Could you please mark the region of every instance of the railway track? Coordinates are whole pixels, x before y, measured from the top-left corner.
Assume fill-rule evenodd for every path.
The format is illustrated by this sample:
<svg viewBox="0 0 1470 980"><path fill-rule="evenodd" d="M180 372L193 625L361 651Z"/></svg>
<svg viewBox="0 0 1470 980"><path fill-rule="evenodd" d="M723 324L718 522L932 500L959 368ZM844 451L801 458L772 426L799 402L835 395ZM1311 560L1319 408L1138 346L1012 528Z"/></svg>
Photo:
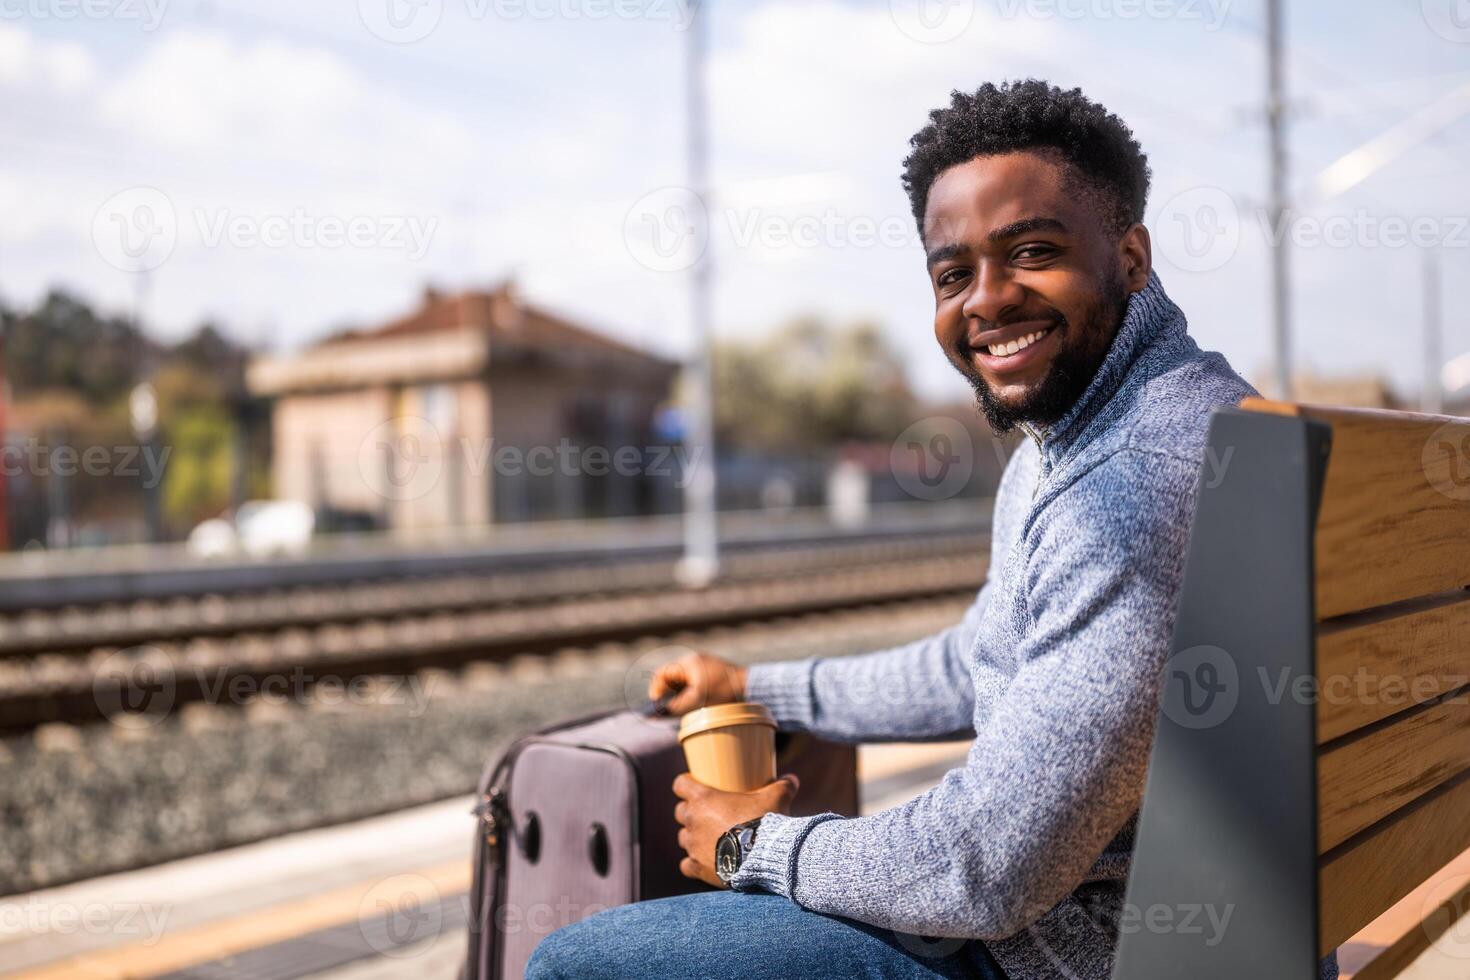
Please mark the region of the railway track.
<svg viewBox="0 0 1470 980"><path fill-rule="evenodd" d="M71 643L40 643L32 631L30 649L12 637L11 649L45 650L0 661L0 730L15 732L50 722L81 724L109 719L123 723L158 710L172 711L191 703L246 703L244 692L259 691L289 675L292 685L345 684L364 677L400 677L431 669L458 669L469 663L639 640L754 621L918 599L972 594L983 581L985 544L978 536L951 536L933 540L856 544L806 554L746 555L732 563L729 576L705 590L670 589L668 566L653 564L617 569L612 589L607 568L586 572L584 592L570 587L563 570L538 581L504 582L499 593L480 578L449 583L415 582L362 594L319 592L251 618L214 615L197 628L210 609L180 605L181 614L166 623L117 622L91 633L73 632ZM95 643L99 634L113 638L112 645Z"/></svg>
<svg viewBox="0 0 1470 980"><path fill-rule="evenodd" d="M630 597L675 589L673 560L633 560L511 573L463 574L382 582L368 582L197 596L180 596L167 601L108 602L0 615L0 658L82 654L104 647L118 647L353 623L390 617L403 618L539 605L570 599ZM724 562L721 584L745 583L822 573L828 570L929 557L975 555L986 547L983 534L948 531L883 539L774 547L731 554Z"/></svg>

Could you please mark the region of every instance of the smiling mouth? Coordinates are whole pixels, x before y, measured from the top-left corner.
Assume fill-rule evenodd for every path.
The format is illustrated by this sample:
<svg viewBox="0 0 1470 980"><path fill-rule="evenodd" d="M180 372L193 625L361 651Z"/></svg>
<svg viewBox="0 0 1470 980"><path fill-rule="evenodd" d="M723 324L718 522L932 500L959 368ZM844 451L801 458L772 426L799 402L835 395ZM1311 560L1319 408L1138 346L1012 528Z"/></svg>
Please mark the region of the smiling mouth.
<svg viewBox="0 0 1470 980"><path fill-rule="evenodd" d="M1055 329L1055 326L1042 329L1004 343L988 345L983 349L993 357L1008 357L1019 353L1042 339Z"/></svg>

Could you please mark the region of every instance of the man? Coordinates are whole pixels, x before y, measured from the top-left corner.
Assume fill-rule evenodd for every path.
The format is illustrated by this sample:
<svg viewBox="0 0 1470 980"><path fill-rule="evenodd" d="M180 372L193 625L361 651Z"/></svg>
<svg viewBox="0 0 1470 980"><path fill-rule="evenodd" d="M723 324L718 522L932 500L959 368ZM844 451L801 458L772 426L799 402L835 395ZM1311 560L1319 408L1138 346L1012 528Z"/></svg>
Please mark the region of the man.
<svg viewBox="0 0 1470 980"><path fill-rule="evenodd" d="M1199 350L1151 267L1151 244L1143 219L1150 174L1145 156L1122 121L1082 95L1030 80L953 96L912 139L902 180L920 229L935 301L935 336L997 433L1022 428L1029 437L1008 463L996 497L989 579L959 624L927 640L870 655L739 667L706 654L684 658L655 675L651 695L673 693L673 712L731 700L762 701L784 727L844 740L919 740L974 735L966 764L909 803L861 818L785 816L798 785L788 777L750 794L718 793L682 775L676 784L684 874L731 889L632 905L597 915L549 936L530 965L531 977L981 977L1106 979L1110 974L1137 811L1141 803L1209 414L1254 392L1220 355ZM714 871L716 842L736 827L725 880Z"/></svg>

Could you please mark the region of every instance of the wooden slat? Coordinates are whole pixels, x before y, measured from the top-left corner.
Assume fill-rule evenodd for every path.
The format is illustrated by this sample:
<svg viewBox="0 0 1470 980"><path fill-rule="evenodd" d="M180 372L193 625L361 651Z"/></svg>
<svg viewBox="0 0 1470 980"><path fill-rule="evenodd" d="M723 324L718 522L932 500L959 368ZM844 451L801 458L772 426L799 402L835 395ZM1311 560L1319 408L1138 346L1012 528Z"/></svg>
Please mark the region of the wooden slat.
<svg viewBox="0 0 1470 980"><path fill-rule="evenodd" d="M1331 425L1333 438L1316 537L1316 614L1322 619L1470 585L1470 420L1374 410L1286 405L1247 398L1242 408L1277 414L1296 414Z"/></svg>
<svg viewBox="0 0 1470 980"><path fill-rule="evenodd" d="M1457 601L1430 605L1388 619L1320 628L1317 641L1317 674L1320 687L1317 721L1319 743L1334 739L1470 683L1470 595L1461 594Z"/></svg>
<svg viewBox="0 0 1470 980"><path fill-rule="evenodd" d="M1461 693L1370 733L1325 750L1318 759L1319 852L1325 852L1470 768L1470 698Z"/></svg>
<svg viewBox="0 0 1470 980"><path fill-rule="evenodd" d="M1411 808L1398 813L1392 820L1322 859L1319 866L1320 922L1319 950L1323 955L1333 950L1470 846L1470 778L1462 778Z"/></svg>

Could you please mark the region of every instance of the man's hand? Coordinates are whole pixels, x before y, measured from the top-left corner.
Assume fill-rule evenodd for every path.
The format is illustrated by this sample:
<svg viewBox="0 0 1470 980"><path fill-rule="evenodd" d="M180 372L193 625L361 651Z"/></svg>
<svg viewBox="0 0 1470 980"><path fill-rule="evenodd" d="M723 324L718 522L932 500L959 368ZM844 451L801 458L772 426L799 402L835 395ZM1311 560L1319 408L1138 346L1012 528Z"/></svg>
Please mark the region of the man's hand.
<svg viewBox="0 0 1470 980"><path fill-rule="evenodd" d="M651 700L657 701L667 695L673 694L666 707L670 714L681 715L705 706L740 701L745 697L747 669L709 653L691 652L659 668L650 680L648 693Z"/></svg>
<svg viewBox="0 0 1470 980"><path fill-rule="evenodd" d="M735 825L773 812L788 814L799 787L798 777L787 773L766 786L748 793L734 793L717 790L701 784L686 772L674 780L673 789L680 802L675 806L674 817L681 826L677 840L687 854L680 864L681 874L718 887L728 887L717 876L714 866L716 842L725 832Z"/></svg>

